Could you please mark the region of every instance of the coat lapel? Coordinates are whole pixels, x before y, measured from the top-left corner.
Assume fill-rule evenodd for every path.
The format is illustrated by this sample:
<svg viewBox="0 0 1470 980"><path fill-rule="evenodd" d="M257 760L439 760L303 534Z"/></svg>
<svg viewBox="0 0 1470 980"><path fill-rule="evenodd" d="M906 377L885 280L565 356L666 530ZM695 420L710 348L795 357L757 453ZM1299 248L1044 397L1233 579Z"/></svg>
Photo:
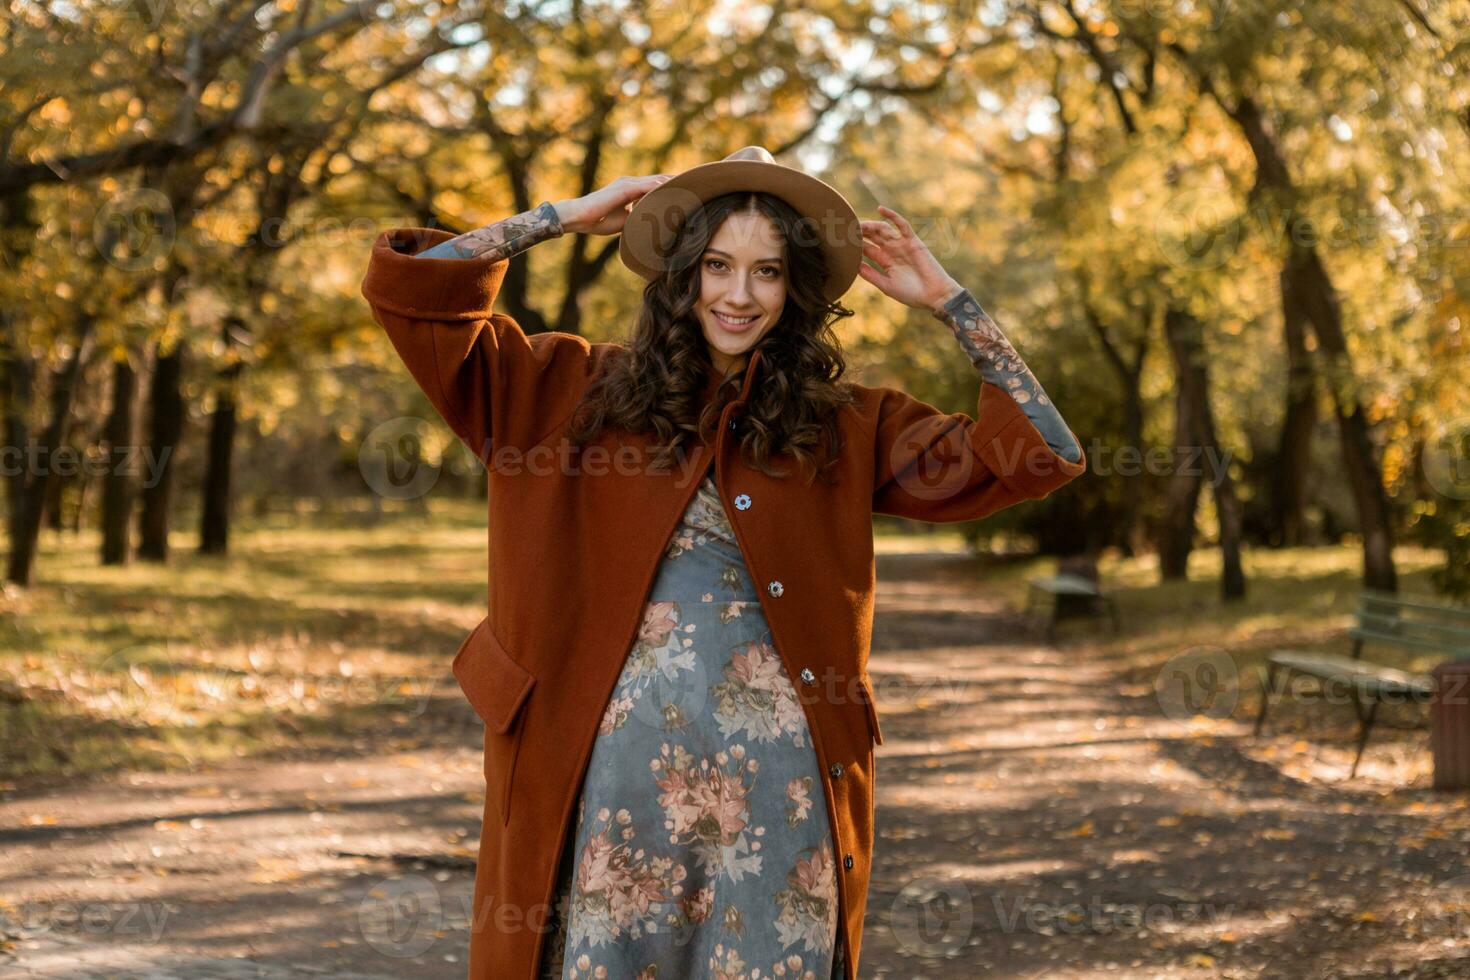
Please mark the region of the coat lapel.
<svg viewBox="0 0 1470 980"><path fill-rule="evenodd" d="M762 350L758 347L751 351L744 368L740 394L738 400L742 402L747 401L762 362ZM709 401L719 389L725 378L711 365L707 370L705 383L702 393L702 403Z"/></svg>

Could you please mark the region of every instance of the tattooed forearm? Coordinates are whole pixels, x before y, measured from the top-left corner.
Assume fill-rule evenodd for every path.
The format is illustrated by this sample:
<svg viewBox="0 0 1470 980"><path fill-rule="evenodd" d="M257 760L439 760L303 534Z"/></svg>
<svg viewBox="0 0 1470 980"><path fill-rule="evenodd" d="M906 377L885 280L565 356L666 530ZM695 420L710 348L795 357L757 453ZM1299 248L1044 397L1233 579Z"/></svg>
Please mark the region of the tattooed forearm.
<svg viewBox="0 0 1470 980"><path fill-rule="evenodd" d="M1007 391L1022 409L1053 450L1068 461L1077 462L1081 460L1081 450L1059 413L1021 357L994 322L980 306L968 289L963 289L934 310L935 316L950 327L971 361L985 380Z"/></svg>
<svg viewBox="0 0 1470 980"><path fill-rule="evenodd" d="M548 201L533 209L454 238L419 253L415 257L463 259L480 258L505 259L524 251L541 242L562 235L563 229L554 206Z"/></svg>

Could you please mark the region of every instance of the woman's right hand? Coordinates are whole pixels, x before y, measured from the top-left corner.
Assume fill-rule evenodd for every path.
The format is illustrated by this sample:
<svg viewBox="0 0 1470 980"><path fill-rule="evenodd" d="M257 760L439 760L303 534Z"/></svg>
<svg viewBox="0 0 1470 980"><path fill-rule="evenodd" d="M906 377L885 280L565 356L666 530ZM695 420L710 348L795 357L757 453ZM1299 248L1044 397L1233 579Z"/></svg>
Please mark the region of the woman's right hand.
<svg viewBox="0 0 1470 980"><path fill-rule="evenodd" d="M553 203L564 232L600 235L620 234L632 206L644 195L672 177L669 173L642 177L621 177L601 189L583 197Z"/></svg>

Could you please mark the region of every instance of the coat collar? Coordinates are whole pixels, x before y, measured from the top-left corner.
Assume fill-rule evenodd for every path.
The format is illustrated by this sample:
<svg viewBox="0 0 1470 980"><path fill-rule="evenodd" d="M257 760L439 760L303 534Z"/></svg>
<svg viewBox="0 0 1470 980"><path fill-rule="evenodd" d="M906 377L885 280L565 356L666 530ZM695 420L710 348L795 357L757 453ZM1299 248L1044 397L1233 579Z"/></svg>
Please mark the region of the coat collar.
<svg viewBox="0 0 1470 980"><path fill-rule="evenodd" d="M742 403L747 400L752 389L756 378L759 373L762 360L762 351L760 347L756 347L750 352L743 370L743 376L741 390L737 400ZM713 396L724 379L712 366L707 372L706 382L703 391L703 399L707 400Z"/></svg>

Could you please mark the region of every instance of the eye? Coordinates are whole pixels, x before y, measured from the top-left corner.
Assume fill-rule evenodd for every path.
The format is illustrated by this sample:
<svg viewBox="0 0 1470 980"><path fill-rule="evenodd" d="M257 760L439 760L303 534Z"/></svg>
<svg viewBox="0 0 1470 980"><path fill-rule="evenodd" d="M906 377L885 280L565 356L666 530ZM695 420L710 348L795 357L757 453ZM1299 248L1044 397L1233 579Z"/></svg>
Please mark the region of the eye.
<svg viewBox="0 0 1470 980"><path fill-rule="evenodd" d="M766 266L757 271L772 273L769 277L773 279L780 277L781 273L779 268L774 266ZM725 263L716 258L710 258L705 261L706 267L710 267L719 266L724 267Z"/></svg>

